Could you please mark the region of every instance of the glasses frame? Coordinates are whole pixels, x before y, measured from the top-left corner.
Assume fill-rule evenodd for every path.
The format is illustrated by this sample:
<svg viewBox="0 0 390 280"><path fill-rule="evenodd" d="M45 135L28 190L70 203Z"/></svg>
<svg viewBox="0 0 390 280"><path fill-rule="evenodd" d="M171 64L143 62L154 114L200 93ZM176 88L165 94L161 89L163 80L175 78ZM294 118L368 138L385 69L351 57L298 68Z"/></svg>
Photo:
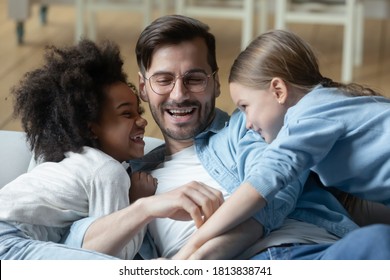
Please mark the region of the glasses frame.
<svg viewBox="0 0 390 280"><path fill-rule="evenodd" d="M152 90L155 94L163 96L166 95L170 94L173 90L175 86L178 79L181 79L184 87L189 91L193 93L200 93L205 90L208 84L209 79L217 73L219 69L218 69L213 72L209 74L203 71L189 71L187 72L182 75L175 75L177 76L171 75L175 78L174 79L172 83L172 88L166 93L159 93L155 91L152 85L151 78L159 73L151 75L148 79L146 76L142 76L145 77L143 78L149 81L149 85ZM202 91L195 92L188 89L186 84L184 83L183 78L187 75L191 74L192 73L197 73L199 72L205 74L206 74L206 79L204 89L200 90Z"/></svg>

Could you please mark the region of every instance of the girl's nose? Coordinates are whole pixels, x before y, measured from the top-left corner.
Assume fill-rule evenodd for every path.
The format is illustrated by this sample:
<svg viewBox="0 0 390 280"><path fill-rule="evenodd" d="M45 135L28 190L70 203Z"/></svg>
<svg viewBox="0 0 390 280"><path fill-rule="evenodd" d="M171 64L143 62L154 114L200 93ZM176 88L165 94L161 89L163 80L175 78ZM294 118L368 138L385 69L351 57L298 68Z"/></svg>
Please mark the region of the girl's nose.
<svg viewBox="0 0 390 280"><path fill-rule="evenodd" d="M251 122L247 119L246 122L246 127L248 130L252 129L252 125L253 126Z"/></svg>
<svg viewBox="0 0 390 280"><path fill-rule="evenodd" d="M140 116L139 116L136 121L136 125L143 128L147 126L148 122L147 124L147 120Z"/></svg>

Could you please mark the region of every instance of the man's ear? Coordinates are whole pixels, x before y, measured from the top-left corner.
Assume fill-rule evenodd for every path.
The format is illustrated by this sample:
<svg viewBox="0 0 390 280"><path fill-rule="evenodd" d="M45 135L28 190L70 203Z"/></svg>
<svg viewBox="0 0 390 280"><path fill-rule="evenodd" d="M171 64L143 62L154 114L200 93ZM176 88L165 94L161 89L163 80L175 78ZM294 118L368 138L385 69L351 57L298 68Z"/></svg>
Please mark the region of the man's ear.
<svg viewBox="0 0 390 280"><path fill-rule="evenodd" d="M283 79L276 77L277 78L273 78L270 83L270 90L271 92L274 96L279 104L285 104L288 96L288 92L286 83L283 80Z"/></svg>
<svg viewBox="0 0 390 280"><path fill-rule="evenodd" d="M145 79L140 71L139 73L138 71L139 83L139 88L140 98L145 102L149 102L148 97L145 90L146 85L145 83Z"/></svg>

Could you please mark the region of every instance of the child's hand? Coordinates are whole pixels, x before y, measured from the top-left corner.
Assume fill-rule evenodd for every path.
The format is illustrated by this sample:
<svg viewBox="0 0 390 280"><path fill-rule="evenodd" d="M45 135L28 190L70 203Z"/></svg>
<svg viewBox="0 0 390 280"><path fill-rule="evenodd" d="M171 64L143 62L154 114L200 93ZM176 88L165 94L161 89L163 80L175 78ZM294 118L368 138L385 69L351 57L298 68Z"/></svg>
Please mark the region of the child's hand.
<svg viewBox="0 0 390 280"><path fill-rule="evenodd" d="M131 174L131 186L129 191L129 195L130 203L136 202L135 201L140 198L154 195L157 187L157 179L145 172L135 172Z"/></svg>

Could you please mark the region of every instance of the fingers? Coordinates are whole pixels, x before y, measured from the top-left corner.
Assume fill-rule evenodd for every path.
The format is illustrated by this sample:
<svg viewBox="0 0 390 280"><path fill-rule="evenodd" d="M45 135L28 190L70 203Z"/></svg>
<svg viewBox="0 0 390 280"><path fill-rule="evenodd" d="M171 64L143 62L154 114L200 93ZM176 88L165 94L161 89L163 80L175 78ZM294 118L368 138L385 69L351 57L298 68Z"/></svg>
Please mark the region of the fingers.
<svg viewBox="0 0 390 280"><path fill-rule="evenodd" d="M158 183L156 178L145 172L134 172L131 176L131 186L130 190L129 197L131 203L135 202L139 198L153 195L155 193L157 186Z"/></svg>
<svg viewBox="0 0 390 280"><path fill-rule="evenodd" d="M206 221L220 206L223 202L223 197L221 192L202 183L198 182L191 182L193 189L188 194L193 201L199 206L201 211L204 216L204 221Z"/></svg>
<svg viewBox="0 0 390 280"><path fill-rule="evenodd" d="M221 192L206 185L198 182L194 181L168 192L162 193L149 198L146 204L148 206L146 211L148 212L150 217L159 218L163 218L168 217L177 220L187 220L192 219L197 227L200 227L220 206L224 200Z"/></svg>
<svg viewBox="0 0 390 280"><path fill-rule="evenodd" d="M183 209L185 211L189 214L191 218L194 222L197 228L199 228L204 222L201 210L199 206L195 203L194 202L190 197L184 196L181 200L180 205Z"/></svg>
<svg viewBox="0 0 390 280"><path fill-rule="evenodd" d="M155 188L157 188L158 182L157 178L153 178L153 184ZM151 176L150 174L149 176Z"/></svg>
<svg viewBox="0 0 390 280"><path fill-rule="evenodd" d="M132 182L135 181L139 181L144 182L144 184L148 185L152 185L155 187L157 187L158 182L157 178L155 178L151 175L145 172L135 172L131 174L131 178Z"/></svg>
<svg viewBox="0 0 390 280"><path fill-rule="evenodd" d="M183 208L189 213L191 217L195 222L198 227L202 225L220 206L224 202L223 197L221 192L202 183L193 181L178 189L187 198L182 200Z"/></svg>

